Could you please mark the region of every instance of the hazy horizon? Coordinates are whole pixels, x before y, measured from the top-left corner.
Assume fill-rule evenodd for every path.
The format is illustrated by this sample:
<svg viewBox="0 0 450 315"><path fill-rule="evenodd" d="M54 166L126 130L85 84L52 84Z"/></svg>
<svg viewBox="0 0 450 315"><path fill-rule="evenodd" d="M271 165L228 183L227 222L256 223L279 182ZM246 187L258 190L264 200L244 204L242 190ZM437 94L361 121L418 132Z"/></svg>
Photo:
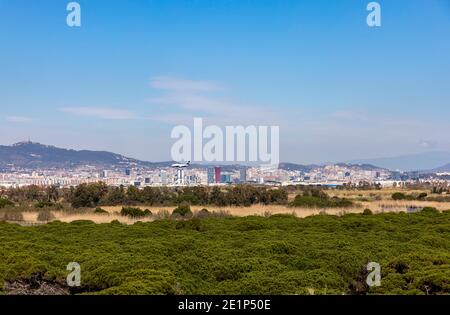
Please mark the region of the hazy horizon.
<svg viewBox="0 0 450 315"><path fill-rule="evenodd" d="M450 164L450 152L446 151L426 151L416 154L408 154L396 156L387 156L360 158L341 161L318 161L309 163L305 163L296 161L289 161L281 160L280 163L289 163L303 165L323 165L343 163L352 164L367 164L392 170L401 170L405 171L418 170L428 170ZM171 159L165 160L140 159L126 153L104 150L97 148L80 148L63 146L59 146L49 143L43 143L30 138L28 139L19 141L9 144L0 144L0 146L11 146L19 144L31 142L31 143L55 147L62 149L74 150L79 151L86 150L103 152L105 151L146 162L158 163L159 162L168 162L172 161ZM192 161L192 163L202 165L247 165L245 166L259 165L259 163L241 162L225 162L227 161L218 162Z"/></svg>

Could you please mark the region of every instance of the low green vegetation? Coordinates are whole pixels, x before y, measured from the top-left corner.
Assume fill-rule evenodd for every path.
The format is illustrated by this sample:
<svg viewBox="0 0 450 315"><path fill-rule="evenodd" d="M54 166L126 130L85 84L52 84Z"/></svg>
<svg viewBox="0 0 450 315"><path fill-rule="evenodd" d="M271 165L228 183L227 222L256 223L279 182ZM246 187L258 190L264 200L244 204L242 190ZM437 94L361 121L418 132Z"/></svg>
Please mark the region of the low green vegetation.
<svg viewBox="0 0 450 315"><path fill-rule="evenodd" d="M4 198L0 198L0 208L10 207L14 206L14 203L9 200Z"/></svg>
<svg viewBox="0 0 450 315"><path fill-rule="evenodd" d="M39 201L33 206L38 209L49 208L53 209L58 210L62 209L64 207L60 204L55 202L49 201Z"/></svg>
<svg viewBox="0 0 450 315"><path fill-rule="evenodd" d="M139 209L141 208L127 207L122 207L122 209L120 213L123 216L127 216L133 218L138 218L152 215L151 211L147 209L143 210Z"/></svg>
<svg viewBox="0 0 450 315"><path fill-rule="evenodd" d="M396 192L392 194L391 198L394 200L425 200L425 199L428 195L427 193L413 194L407 194L399 192Z"/></svg>
<svg viewBox="0 0 450 315"><path fill-rule="evenodd" d="M105 210L100 207L97 207L94 211L95 214L109 214L108 211Z"/></svg>
<svg viewBox="0 0 450 315"><path fill-rule="evenodd" d="M108 224L95 224L89 221L77 221L70 223L55 222L30 228L0 221L0 292L6 293L4 283L33 278L38 275L50 283L64 283L68 273L66 267L71 261L81 264L81 287L71 293L102 294L311 294L432 294L450 294L450 212L438 212L426 210L418 213L389 213L369 215L351 214L341 216L319 215L300 219L290 215L274 215L267 217L213 217L176 220L161 220L125 226L116 221ZM377 262L382 266L381 286L368 288L365 284L367 262Z"/></svg>
<svg viewBox="0 0 450 315"><path fill-rule="evenodd" d="M172 215L177 215L183 217L187 217L192 216L192 212L188 203L184 202L183 202L177 208L176 207L172 213ZM204 211L203 214L205 214Z"/></svg>
<svg viewBox="0 0 450 315"><path fill-rule="evenodd" d="M334 197L330 198L326 193L320 190L306 190L301 194L297 195L294 200L290 204L290 206L295 207L320 208L341 208L350 207L355 204L350 200L343 198Z"/></svg>
<svg viewBox="0 0 450 315"><path fill-rule="evenodd" d="M439 212L436 208L432 207L424 207L421 211L421 212L426 213L439 213Z"/></svg>

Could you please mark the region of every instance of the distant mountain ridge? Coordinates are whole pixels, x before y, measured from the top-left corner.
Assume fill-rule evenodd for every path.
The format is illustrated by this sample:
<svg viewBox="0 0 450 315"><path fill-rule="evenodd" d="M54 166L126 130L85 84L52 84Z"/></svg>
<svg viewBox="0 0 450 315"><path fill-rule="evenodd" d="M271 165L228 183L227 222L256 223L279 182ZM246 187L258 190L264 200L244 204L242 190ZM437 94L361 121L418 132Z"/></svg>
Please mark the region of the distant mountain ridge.
<svg viewBox="0 0 450 315"><path fill-rule="evenodd" d="M428 172L434 173L445 172L450 172L450 163L447 164L442 166L434 169Z"/></svg>
<svg viewBox="0 0 450 315"><path fill-rule="evenodd" d="M291 163L284 162L279 164L279 169L290 171L298 171L307 172L315 168L320 167L317 165L306 165Z"/></svg>
<svg viewBox="0 0 450 315"><path fill-rule="evenodd" d="M105 151L78 150L59 148L54 146L41 144L36 142L27 141L17 143L9 146L5 145L0 145L0 169L18 168L37 169L64 168L68 169L87 165L95 167L106 168L120 168L143 167L149 168L168 167L172 166L173 161L153 162L143 161L114 153ZM387 163L393 161L402 165L410 165L407 163L402 163L401 157L393 158L358 160L351 161L346 163L339 163L320 165L314 164L306 165L285 162L279 164L279 169L291 171L299 171L308 172L314 169L322 168L328 165L335 165L363 170L377 170L381 169L390 170L395 170L398 168L392 168L392 163ZM446 172L450 171L450 153L442 152L429 162L434 167L422 167L425 165L420 164L416 167L405 170L432 170L427 172ZM242 165L190 164L194 168L204 168L214 166L221 166L224 171L229 171L249 166Z"/></svg>
<svg viewBox="0 0 450 315"><path fill-rule="evenodd" d="M141 166L159 166L169 164L172 162L165 162L157 163L145 162L135 159L126 157L122 155L104 151L96 151L64 149L29 141L25 142L21 142L8 146L0 145L0 167L4 168L9 167L36 168L71 168L86 165L108 167L120 167Z"/></svg>
<svg viewBox="0 0 450 315"><path fill-rule="evenodd" d="M352 168L355 169L372 171L375 170L387 170L387 169L369 164L363 164L341 163L331 163L324 165L318 165L314 164L306 165L291 163L280 163L279 165L279 169L281 169L291 171L299 171L308 172L314 169L322 168L327 166L328 165L334 165L342 167Z"/></svg>
<svg viewBox="0 0 450 315"><path fill-rule="evenodd" d="M391 157L368 159L352 160L348 162L352 164L359 163L370 164L385 168L393 171L397 170L404 171L411 171L432 170L443 167L443 165L447 165L450 164L450 152L435 151L433 152L429 152L414 154Z"/></svg>

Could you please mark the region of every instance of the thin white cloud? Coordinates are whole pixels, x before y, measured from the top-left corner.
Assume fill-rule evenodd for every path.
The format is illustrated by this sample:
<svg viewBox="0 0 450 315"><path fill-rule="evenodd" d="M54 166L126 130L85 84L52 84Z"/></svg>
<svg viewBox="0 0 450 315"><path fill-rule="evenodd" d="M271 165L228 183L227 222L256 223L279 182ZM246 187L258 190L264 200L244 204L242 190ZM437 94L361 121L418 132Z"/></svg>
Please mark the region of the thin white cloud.
<svg viewBox="0 0 450 315"><path fill-rule="evenodd" d="M156 120L162 117L164 122L169 123L172 117L176 118L171 123L178 123L180 115L183 117L200 117L207 118L215 122L222 122L228 124L237 124L242 123L259 124L263 123L270 124L277 115L277 111L273 108L267 108L252 105L233 102L223 96L212 92L217 92L225 90L223 86L218 83L209 81L196 81L163 76L153 77L150 85L155 90L163 90L162 95L149 99L149 103L153 105L160 105L164 106L162 112L167 112L166 114L156 115L152 118Z"/></svg>
<svg viewBox="0 0 450 315"><path fill-rule="evenodd" d="M150 99L149 101L154 104L178 106L179 107L187 110L198 111L198 110L207 112L212 113L217 113L232 112L238 110L243 110L243 106L237 106L231 103L215 98L197 94L182 94L174 93L172 94L166 95L159 97Z"/></svg>
<svg viewBox="0 0 450 315"><path fill-rule="evenodd" d="M216 82L206 81L190 80L178 78L167 76L158 76L153 78L152 77L150 84L152 88L159 89L176 91L191 92L205 92L222 90L224 88Z"/></svg>
<svg viewBox="0 0 450 315"><path fill-rule="evenodd" d="M17 123L27 123L32 122L32 119L28 117L18 116L9 116L5 118L8 122Z"/></svg>
<svg viewBox="0 0 450 315"><path fill-rule="evenodd" d="M427 149L432 149L437 147L438 146L438 142L437 141L429 140L420 140L419 143L420 147Z"/></svg>
<svg viewBox="0 0 450 315"><path fill-rule="evenodd" d="M112 108L98 107L65 107L59 109L60 111L71 114L79 116L84 116L110 120L122 120L135 119L138 117L134 113L126 110L116 109Z"/></svg>

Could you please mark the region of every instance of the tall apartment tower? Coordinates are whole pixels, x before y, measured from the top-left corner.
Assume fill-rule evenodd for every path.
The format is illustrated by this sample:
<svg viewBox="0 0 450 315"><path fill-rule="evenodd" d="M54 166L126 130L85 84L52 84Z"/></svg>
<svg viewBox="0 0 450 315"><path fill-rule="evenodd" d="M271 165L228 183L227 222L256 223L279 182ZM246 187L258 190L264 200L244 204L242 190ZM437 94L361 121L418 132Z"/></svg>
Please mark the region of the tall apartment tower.
<svg viewBox="0 0 450 315"><path fill-rule="evenodd" d="M185 183L184 179L185 175L185 172L183 168L178 168L177 171L176 180L176 184L179 185L184 185Z"/></svg>
<svg viewBox="0 0 450 315"><path fill-rule="evenodd" d="M239 177L240 182L245 183L247 180L247 170L244 166L244 168L241 168L240 171L240 179Z"/></svg>
<svg viewBox="0 0 450 315"><path fill-rule="evenodd" d="M215 183L220 183L221 181L221 167L216 167L214 168L215 178Z"/></svg>

